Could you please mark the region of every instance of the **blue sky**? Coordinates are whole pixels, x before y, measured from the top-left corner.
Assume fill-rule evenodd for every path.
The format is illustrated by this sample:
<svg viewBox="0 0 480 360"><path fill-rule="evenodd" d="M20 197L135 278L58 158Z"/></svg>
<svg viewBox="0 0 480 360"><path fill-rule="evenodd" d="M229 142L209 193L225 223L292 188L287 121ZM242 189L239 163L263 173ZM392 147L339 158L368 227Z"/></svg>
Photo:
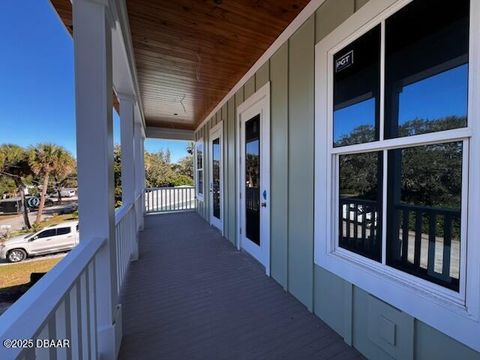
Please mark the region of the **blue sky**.
<svg viewBox="0 0 480 360"><path fill-rule="evenodd" d="M408 121L416 118L432 120L454 115L459 116L467 116L468 65L464 64L435 75L426 79L405 86L400 93L399 106L399 124L403 124ZM361 125L369 125L375 128L375 100L372 98L336 111L334 117L334 142L349 134L357 127Z"/></svg>
<svg viewBox="0 0 480 360"><path fill-rule="evenodd" d="M75 116L73 54L73 41L47 0L0 0L0 143L12 143L24 146L33 145L42 142L52 142L63 146L75 155ZM173 162L186 155L186 142L174 141L146 140L145 149L151 151L170 148ZM118 115L114 112L114 139L118 144L120 140Z"/></svg>

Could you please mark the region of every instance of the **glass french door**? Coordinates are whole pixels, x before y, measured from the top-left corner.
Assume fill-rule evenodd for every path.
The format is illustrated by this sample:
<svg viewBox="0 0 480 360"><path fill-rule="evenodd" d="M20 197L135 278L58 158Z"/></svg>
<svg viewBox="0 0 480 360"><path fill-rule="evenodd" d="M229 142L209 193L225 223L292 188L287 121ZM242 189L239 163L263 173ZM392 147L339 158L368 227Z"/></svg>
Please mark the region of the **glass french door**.
<svg viewBox="0 0 480 360"><path fill-rule="evenodd" d="M270 177L270 139L269 112L270 108L269 99L269 89L268 84L239 106L238 110L240 125L239 139L238 196L238 209L239 239L237 246L247 252L265 266L266 274L270 274Z"/></svg>

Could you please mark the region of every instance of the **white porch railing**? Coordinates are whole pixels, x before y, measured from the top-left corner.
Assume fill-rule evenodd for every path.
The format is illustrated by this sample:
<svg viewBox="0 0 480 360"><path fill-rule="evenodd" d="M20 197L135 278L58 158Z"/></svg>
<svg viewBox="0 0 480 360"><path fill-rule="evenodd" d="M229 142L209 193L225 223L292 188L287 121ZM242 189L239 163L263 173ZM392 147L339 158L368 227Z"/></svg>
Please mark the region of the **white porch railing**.
<svg viewBox="0 0 480 360"><path fill-rule="evenodd" d="M97 295L96 282L97 275L96 264L100 261L99 254L107 242L106 239L93 239L80 242L68 255L4 313L0 318L0 359L95 359L99 358L98 347L98 333L96 308L103 300ZM115 213L115 239L118 294L121 290L130 261L138 255L137 231L138 227L137 215L143 216L143 193L137 197L135 203L121 208ZM67 340L63 347L42 347L42 340L53 340Z"/></svg>
<svg viewBox="0 0 480 360"><path fill-rule="evenodd" d="M115 234L117 265L117 285L118 293L120 293L128 268L128 266L133 257L136 257L138 251L136 217L137 219L136 208L132 203L131 205L121 207L115 214ZM141 195L137 198L141 199Z"/></svg>
<svg viewBox="0 0 480 360"><path fill-rule="evenodd" d="M95 259L101 248L106 245L106 239L94 239L87 241L83 241L67 256L3 314L0 323L0 359L43 359L56 358L61 359L70 358L74 359L97 358L97 328L95 307L97 302L95 285L96 273ZM66 339L69 343L64 347L54 348L38 347L43 339Z"/></svg>
<svg viewBox="0 0 480 360"><path fill-rule="evenodd" d="M145 210L147 213L180 211L190 211L196 209L195 192L195 187L190 186L188 187L173 187L147 188L145 191Z"/></svg>

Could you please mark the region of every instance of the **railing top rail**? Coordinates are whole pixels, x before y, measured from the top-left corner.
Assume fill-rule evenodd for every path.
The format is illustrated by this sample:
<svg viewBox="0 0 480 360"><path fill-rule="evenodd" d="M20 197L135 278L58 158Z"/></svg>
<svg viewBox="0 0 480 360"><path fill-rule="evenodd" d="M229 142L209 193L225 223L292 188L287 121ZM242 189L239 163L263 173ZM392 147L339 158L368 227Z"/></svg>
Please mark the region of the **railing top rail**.
<svg viewBox="0 0 480 360"><path fill-rule="evenodd" d="M38 282L24 295L11 306L0 318L0 339L23 339L34 338L39 330L42 328L52 312L56 310L61 301L70 290L82 273L98 252L106 243L106 239L101 239L97 238L81 242L60 262ZM19 355L23 349L2 349L2 351L8 351L9 355L18 351Z"/></svg>
<svg viewBox="0 0 480 360"><path fill-rule="evenodd" d="M176 187L153 187L145 188L145 191L160 190L178 189L195 189L195 186L180 186Z"/></svg>
<svg viewBox="0 0 480 360"><path fill-rule="evenodd" d="M350 203L365 204L372 205L378 203L374 200L361 199L350 197L340 197L340 202L343 203Z"/></svg>
<svg viewBox="0 0 480 360"><path fill-rule="evenodd" d="M460 216L461 211L460 209L444 208L440 208L427 206L423 206L404 204L396 204L395 207L399 209L407 209L415 211L433 212L440 213L446 213Z"/></svg>
<svg viewBox="0 0 480 360"><path fill-rule="evenodd" d="M118 225L122 219L126 216L133 207L134 206L133 204L129 204L128 206L123 205L118 209L116 210L115 215L115 225Z"/></svg>

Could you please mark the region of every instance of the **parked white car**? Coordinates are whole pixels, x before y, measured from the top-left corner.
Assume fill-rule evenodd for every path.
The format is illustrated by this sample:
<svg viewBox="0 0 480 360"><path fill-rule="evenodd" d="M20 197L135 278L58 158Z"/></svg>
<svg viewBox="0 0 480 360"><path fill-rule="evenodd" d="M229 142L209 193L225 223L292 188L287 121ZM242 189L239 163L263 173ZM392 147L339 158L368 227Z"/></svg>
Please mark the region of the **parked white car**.
<svg viewBox="0 0 480 360"><path fill-rule="evenodd" d="M74 189L62 189L60 192L62 197L72 197L76 196L76 190Z"/></svg>
<svg viewBox="0 0 480 360"><path fill-rule="evenodd" d="M42 255L70 250L78 244L79 240L78 221L71 221L48 227L35 233L14 237L0 244L0 259L6 259L10 262L18 262L32 256Z"/></svg>

